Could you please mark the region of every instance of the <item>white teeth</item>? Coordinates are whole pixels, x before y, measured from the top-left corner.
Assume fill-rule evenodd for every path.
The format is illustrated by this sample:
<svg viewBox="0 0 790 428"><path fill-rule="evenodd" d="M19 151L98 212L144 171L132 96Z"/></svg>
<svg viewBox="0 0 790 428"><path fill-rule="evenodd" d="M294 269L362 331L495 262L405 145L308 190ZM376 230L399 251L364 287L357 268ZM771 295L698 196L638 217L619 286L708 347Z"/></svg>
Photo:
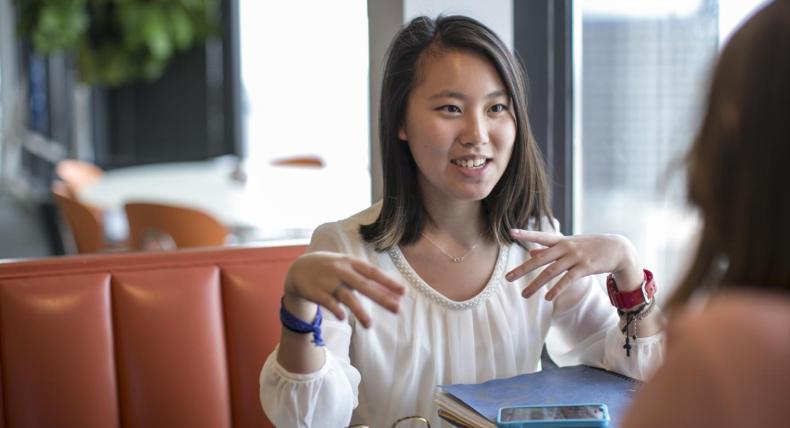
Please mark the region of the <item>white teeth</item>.
<svg viewBox="0 0 790 428"><path fill-rule="evenodd" d="M457 165L464 168L479 168L486 164L486 158L479 158L473 160L467 159L453 160L452 162Z"/></svg>

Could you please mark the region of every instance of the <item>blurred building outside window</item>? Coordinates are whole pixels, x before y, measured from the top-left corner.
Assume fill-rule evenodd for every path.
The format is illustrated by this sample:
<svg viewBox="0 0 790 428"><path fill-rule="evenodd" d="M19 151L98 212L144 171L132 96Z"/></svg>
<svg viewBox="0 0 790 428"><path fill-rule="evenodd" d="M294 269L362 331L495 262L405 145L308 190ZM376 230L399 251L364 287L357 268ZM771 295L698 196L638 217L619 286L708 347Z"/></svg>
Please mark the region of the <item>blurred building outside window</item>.
<svg viewBox="0 0 790 428"><path fill-rule="evenodd" d="M645 0L636 2L624 0L580 0L575 3L574 20L574 109L574 230L578 233L606 232L623 234L634 242L646 267L653 270L660 288L659 301L663 302L671 293L671 289L682 277L695 249L695 237L699 224L698 216L685 202L685 182L683 158L695 135L705 106L711 70L718 52L732 32L762 4L764 0Z"/></svg>

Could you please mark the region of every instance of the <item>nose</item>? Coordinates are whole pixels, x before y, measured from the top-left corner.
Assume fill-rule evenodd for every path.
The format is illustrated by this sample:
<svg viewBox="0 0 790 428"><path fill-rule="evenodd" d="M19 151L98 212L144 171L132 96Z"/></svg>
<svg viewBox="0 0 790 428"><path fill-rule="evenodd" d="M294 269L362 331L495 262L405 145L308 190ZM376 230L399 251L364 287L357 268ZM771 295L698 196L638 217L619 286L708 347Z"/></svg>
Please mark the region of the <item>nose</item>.
<svg viewBox="0 0 790 428"><path fill-rule="evenodd" d="M488 124L485 116L478 114L468 115L465 121L464 129L460 137L461 144L468 146L473 146L487 144L489 139L488 130Z"/></svg>

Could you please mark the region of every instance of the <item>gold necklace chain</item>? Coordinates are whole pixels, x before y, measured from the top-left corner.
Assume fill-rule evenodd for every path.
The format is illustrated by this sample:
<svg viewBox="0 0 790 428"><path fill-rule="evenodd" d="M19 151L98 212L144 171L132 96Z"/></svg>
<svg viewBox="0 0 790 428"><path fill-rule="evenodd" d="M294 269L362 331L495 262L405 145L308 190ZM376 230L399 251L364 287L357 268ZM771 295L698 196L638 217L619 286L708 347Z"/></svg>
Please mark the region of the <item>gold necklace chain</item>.
<svg viewBox="0 0 790 428"><path fill-rule="evenodd" d="M438 249L454 263L462 263L467 256L476 248L479 242L482 235L479 235L477 239L470 249L466 253L459 257L454 256L448 253L425 233L421 233L422 236L426 238L429 242Z"/></svg>

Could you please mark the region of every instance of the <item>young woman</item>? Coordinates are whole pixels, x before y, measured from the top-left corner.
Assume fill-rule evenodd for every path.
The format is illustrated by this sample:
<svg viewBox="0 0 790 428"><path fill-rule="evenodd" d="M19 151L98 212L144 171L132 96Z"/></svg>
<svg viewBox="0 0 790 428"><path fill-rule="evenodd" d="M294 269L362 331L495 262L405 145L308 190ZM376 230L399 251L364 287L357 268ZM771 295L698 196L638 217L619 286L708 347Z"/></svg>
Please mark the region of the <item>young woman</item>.
<svg viewBox="0 0 790 428"><path fill-rule="evenodd" d="M294 262L286 278L281 316L284 326L279 346L266 361L261 374L261 402L268 417L279 426L340 427L352 422L383 428L403 416L420 415L439 426L433 395L437 384L481 382L540 370L540 354L550 328L555 329L565 345L553 356L566 363L581 362L602 366L642 379L661 361L660 315L651 296L654 289L652 275L642 269L632 244L622 236L600 235L562 237L550 214L547 182L539 152L529 129L524 73L516 59L492 31L468 17L452 16L435 19L418 17L399 32L391 44L383 84L380 125L384 174L384 200L346 220L323 225L315 231L308 253ZM617 310L589 274L611 272L611 287L630 338L623 336Z"/></svg>
<svg viewBox="0 0 790 428"><path fill-rule="evenodd" d="M668 331L667 361L640 392L623 427L771 427L790 426L790 239L790 198L785 188L790 182L790 9L790 1L778 0L770 3L745 24L732 38L723 51L715 71L704 122L688 157L688 189L690 202L699 208L703 225L698 251L687 276L670 302L674 316ZM692 297L708 300L701 310L684 309L685 303Z"/></svg>

